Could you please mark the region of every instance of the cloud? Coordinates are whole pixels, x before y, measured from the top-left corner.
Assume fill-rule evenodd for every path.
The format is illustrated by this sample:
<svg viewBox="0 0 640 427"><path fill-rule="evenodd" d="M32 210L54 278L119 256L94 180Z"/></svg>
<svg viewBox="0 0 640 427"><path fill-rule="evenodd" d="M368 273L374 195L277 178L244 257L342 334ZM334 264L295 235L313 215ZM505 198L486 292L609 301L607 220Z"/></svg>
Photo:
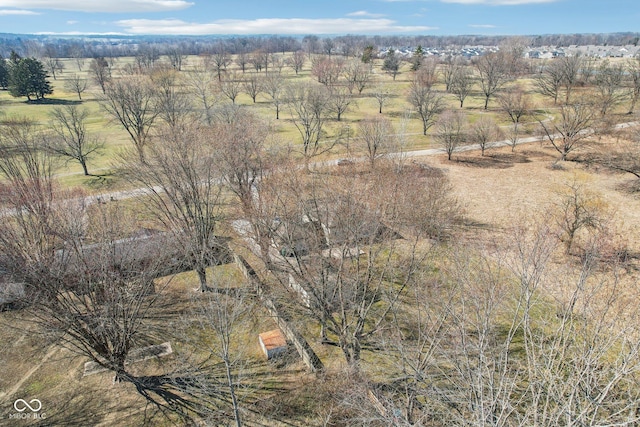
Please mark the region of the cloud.
<svg viewBox="0 0 640 427"><path fill-rule="evenodd" d="M377 14L366 12L368 11L360 10L362 11L351 12L353 13L348 13L347 16L361 17L378 18L382 17L385 15L383 14Z"/></svg>
<svg viewBox="0 0 640 427"><path fill-rule="evenodd" d="M0 0L0 7L18 7L26 9L46 9L89 12L111 12L115 13L136 12L149 12L170 11L184 9L193 5L193 2L182 0L78 0Z"/></svg>
<svg viewBox="0 0 640 427"><path fill-rule="evenodd" d="M440 0L441 2L448 3L453 3L469 5L480 5L503 6L509 6L530 4L551 3L559 1L560 0Z"/></svg>
<svg viewBox="0 0 640 427"><path fill-rule="evenodd" d="M39 15L39 13L27 10L12 9L10 10L3 9L1 10L0 11L0 16L15 15Z"/></svg>
<svg viewBox="0 0 640 427"><path fill-rule="evenodd" d="M87 35L87 32L75 31L67 31L65 32L34 32L33 34L37 35L58 36L80 36ZM93 36L127 36L127 34L118 32L91 32L90 34Z"/></svg>
<svg viewBox="0 0 640 427"><path fill-rule="evenodd" d="M125 32L132 34L167 35L195 35L218 34L340 34L344 33L359 34L406 33L431 31L436 27L420 26L404 26L396 25L396 22L388 19L354 19L350 18L330 19L321 19L276 18L272 19L238 20L219 20L208 23L193 23L175 19L160 20L134 19L117 21L116 24L124 28Z"/></svg>
<svg viewBox="0 0 640 427"><path fill-rule="evenodd" d="M68 20L66 23L69 25L74 25L78 23L78 21L74 20Z"/></svg>
<svg viewBox="0 0 640 427"><path fill-rule="evenodd" d="M469 27L474 28L478 28L487 29L498 28L494 25L488 24L470 24Z"/></svg>

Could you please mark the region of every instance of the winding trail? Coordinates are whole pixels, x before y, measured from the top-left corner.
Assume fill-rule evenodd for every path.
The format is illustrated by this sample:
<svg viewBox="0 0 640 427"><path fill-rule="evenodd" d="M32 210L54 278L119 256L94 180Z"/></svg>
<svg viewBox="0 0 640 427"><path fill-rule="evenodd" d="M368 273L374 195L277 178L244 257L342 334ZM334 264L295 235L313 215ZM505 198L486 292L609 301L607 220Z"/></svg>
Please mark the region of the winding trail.
<svg viewBox="0 0 640 427"><path fill-rule="evenodd" d="M153 192L160 192L163 190L159 187L154 187L153 189L141 188L111 192L93 195L85 197L84 202L88 204L98 203L135 198L149 194ZM446 154L445 150L441 148L430 148L432 149L413 150L411 151L390 153L389 156L396 157L404 156L409 157L419 157ZM453 151L457 153L481 149L478 144L460 146ZM312 163L310 166L336 166L341 159L330 160ZM501 140L488 144L489 148L509 146L513 143L509 140ZM617 124L612 128L616 129L621 129L638 126L640 122L636 121ZM518 145L540 141L540 137L529 137L525 138L519 138L515 144ZM0 218L15 215L15 209L0 209ZM367 159L362 157L350 160L360 162ZM79 172L74 174L81 174Z"/></svg>

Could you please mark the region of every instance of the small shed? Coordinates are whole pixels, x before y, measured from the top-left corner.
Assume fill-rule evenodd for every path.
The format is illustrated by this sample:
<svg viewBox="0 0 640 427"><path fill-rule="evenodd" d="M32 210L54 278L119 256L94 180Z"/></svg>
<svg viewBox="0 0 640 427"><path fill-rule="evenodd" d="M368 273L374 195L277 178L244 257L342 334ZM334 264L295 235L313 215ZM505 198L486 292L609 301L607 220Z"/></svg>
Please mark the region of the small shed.
<svg viewBox="0 0 640 427"><path fill-rule="evenodd" d="M287 348L287 343L285 338L279 329L269 331L259 334L259 342L262 349L268 360L281 354L285 352Z"/></svg>

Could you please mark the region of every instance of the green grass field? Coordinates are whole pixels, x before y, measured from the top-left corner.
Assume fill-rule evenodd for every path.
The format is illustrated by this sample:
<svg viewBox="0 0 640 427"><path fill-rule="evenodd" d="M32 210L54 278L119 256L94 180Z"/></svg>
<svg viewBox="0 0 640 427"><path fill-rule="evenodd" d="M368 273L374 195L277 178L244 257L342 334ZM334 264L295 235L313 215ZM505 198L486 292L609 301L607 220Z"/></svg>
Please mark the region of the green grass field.
<svg viewBox="0 0 640 427"><path fill-rule="evenodd" d="M43 104L27 103L24 99L11 97L6 91L0 91L0 110L5 118L26 117L36 121L44 129L50 126L50 113L58 104L77 103L88 110L87 130L106 144L104 150L89 161L89 172L99 175L105 174L103 179L81 176L81 167L72 161L61 163L57 171L63 184L72 186L79 185L91 192L114 188L125 188L126 184L116 180L112 173L114 164L120 152L131 145L128 135L120 125L112 121L100 104L101 89L91 82L88 60L80 71L75 60L63 58L64 72L57 74L57 80L50 79L55 92ZM422 135L422 123L406 99L414 74L405 63L395 79L381 70L382 61L377 59L373 65L371 81L361 95L354 92L352 104L339 122L332 115L325 124L323 138L329 140L349 135L349 153L343 144L336 146L330 156L361 155L357 151L353 152L358 130L358 124L364 117L378 115L378 104L372 93L372 87L382 85L390 90L390 95L383 108L383 115L391 120L397 132L403 132L409 149L431 148L435 146L429 132L427 136ZM288 108L282 104L279 121L275 119L275 108L266 93L259 93L255 104L247 93L240 93L235 103L251 109L269 124L279 143L296 146L300 143L300 136L293 123ZM463 110L471 124L482 116L490 115L500 125L506 128L510 123L506 115L499 110L496 101L492 100L487 111L483 110L484 97L477 91L466 99ZM282 68L282 74L287 82L310 82L315 80L311 73L311 63L308 59L303 70L297 75L288 67ZM534 92L531 80L521 79L508 85L518 84L525 88L533 106L539 109L548 104L547 100ZM82 94L82 100L65 88L65 82L76 75L89 81L88 89ZM184 85L185 77L203 62L201 58L192 56L187 58L178 82ZM111 71L114 79L121 78L125 69L133 64L133 58L119 58ZM451 94L445 94L446 109L459 109L459 101ZM236 64L230 64L227 71L243 76ZM434 89L444 92L444 84L437 83ZM524 122L535 122L534 117L527 117ZM257 72L247 68L246 75ZM222 102L230 102L227 98L221 97ZM532 131L530 126L523 131Z"/></svg>

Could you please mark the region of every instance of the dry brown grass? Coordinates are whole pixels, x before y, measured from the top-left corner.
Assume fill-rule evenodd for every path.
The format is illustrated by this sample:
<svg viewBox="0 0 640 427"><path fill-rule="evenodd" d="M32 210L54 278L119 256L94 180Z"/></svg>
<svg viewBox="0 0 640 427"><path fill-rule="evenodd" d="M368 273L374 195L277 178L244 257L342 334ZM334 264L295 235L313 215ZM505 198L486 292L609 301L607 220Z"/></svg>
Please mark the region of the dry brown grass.
<svg viewBox="0 0 640 427"><path fill-rule="evenodd" d="M517 146L514 154L509 146L491 150L483 157L476 151L456 154L450 162L443 156L424 159L427 163L445 169L455 189L456 195L465 207L471 222L488 226L494 231L505 230L517 224L533 220L541 220L553 206L563 188L575 180L581 181L586 188L595 193L603 200L612 219L614 232L625 239L631 251L640 252L640 196L624 190L625 185L636 178L628 174L619 174L569 161L557 163L558 155L552 148L535 143Z"/></svg>

